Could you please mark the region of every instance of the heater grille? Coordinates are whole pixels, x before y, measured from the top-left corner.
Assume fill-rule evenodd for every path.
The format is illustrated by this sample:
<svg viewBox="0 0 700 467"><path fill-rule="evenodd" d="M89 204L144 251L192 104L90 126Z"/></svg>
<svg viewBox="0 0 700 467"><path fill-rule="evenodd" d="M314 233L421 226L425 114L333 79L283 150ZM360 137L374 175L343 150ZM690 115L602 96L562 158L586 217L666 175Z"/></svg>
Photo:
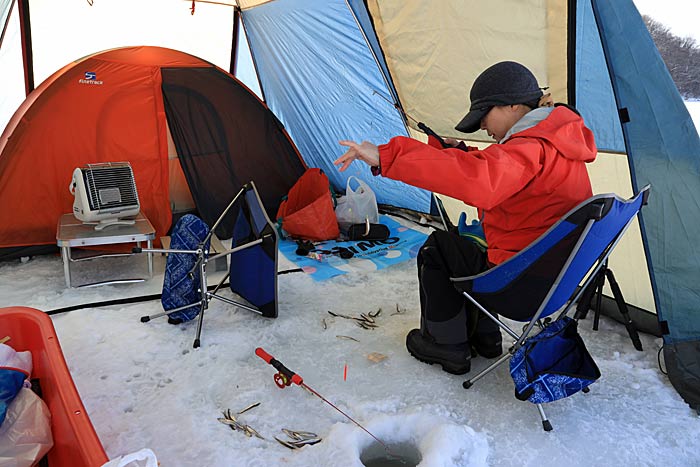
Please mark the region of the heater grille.
<svg viewBox="0 0 700 467"><path fill-rule="evenodd" d="M69 189L74 195L73 212L76 218L85 223L100 223L95 227L98 231L109 225L120 224L133 224L135 220L126 218L139 215L140 205L132 168L128 162L110 162L112 163L91 164L74 170L72 179Z"/></svg>
<svg viewBox="0 0 700 467"><path fill-rule="evenodd" d="M94 164L82 169L83 180L87 189L88 200L91 210L100 211L117 208L138 206L139 202L131 166L123 163L109 163L107 164Z"/></svg>

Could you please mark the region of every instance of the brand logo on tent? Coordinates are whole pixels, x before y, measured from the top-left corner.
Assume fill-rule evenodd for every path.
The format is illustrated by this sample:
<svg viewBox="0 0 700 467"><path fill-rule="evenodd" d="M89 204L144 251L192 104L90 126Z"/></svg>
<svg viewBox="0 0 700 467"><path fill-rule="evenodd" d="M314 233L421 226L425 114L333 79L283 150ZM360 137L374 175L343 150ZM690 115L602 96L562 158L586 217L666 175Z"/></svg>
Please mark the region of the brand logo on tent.
<svg viewBox="0 0 700 467"><path fill-rule="evenodd" d="M85 72L84 75L84 79L79 79L79 83L81 84L96 85L102 85L104 81L98 80L97 80L95 72Z"/></svg>

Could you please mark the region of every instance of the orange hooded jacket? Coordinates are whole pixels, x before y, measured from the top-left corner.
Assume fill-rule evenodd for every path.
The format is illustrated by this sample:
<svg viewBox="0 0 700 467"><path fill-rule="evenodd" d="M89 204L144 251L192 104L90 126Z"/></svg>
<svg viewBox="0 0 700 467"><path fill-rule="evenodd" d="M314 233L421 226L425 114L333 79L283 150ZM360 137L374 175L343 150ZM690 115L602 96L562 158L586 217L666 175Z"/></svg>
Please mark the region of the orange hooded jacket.
<svg viewBox="0 0 700 467"><path fill-rule="evenodd" d="M513 134L500 144L494 144L482 150L438 149L407 137L395 137L386 144L379 146L381 175L458 199L482 211L483 226L488 244L488 260L496 265L511 257L536 239L571 209L592 195L592 191L585 163L594 161L597 151L592 132L585 126L581 117L564 106L554 108L548 116L535 125Z"/></svg>

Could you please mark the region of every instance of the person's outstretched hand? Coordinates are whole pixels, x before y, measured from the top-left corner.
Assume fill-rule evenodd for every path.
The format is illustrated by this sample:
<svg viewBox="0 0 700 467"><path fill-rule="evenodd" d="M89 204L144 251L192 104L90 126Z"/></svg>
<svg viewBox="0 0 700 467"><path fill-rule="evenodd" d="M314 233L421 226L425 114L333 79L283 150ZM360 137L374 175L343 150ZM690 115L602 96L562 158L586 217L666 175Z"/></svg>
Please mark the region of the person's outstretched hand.
<svg viewBox="0 0 700 467"><path fill-rule="evenodd" d="M334 165L341 165L338 170L342 172L346 170L353 161L357 159L362 161L373 167L379 166L379 151L377 146L367 141L364 141L360 144L347 140L342 140L338 143L349 148L343 155L334 161Z"/></svg>

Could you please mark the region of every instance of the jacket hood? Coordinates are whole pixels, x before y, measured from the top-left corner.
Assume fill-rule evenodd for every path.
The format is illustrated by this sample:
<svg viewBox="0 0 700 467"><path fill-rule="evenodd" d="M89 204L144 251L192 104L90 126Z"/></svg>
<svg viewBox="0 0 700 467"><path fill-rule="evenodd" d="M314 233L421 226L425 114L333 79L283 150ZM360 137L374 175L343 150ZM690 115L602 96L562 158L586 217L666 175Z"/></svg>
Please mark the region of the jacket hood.
<svg viewBox="0 0 700 467"><path fill-rule="evenodd" d="M578 160L589 163L595 159L597 151L593 134L585 125L582 118L565 106L552 108L541 108L535 109L527 114L513 126L502 142L506 142L510 139L521 137L532 137L546 140L551 144L566 158L572 160Z"/></svg>

